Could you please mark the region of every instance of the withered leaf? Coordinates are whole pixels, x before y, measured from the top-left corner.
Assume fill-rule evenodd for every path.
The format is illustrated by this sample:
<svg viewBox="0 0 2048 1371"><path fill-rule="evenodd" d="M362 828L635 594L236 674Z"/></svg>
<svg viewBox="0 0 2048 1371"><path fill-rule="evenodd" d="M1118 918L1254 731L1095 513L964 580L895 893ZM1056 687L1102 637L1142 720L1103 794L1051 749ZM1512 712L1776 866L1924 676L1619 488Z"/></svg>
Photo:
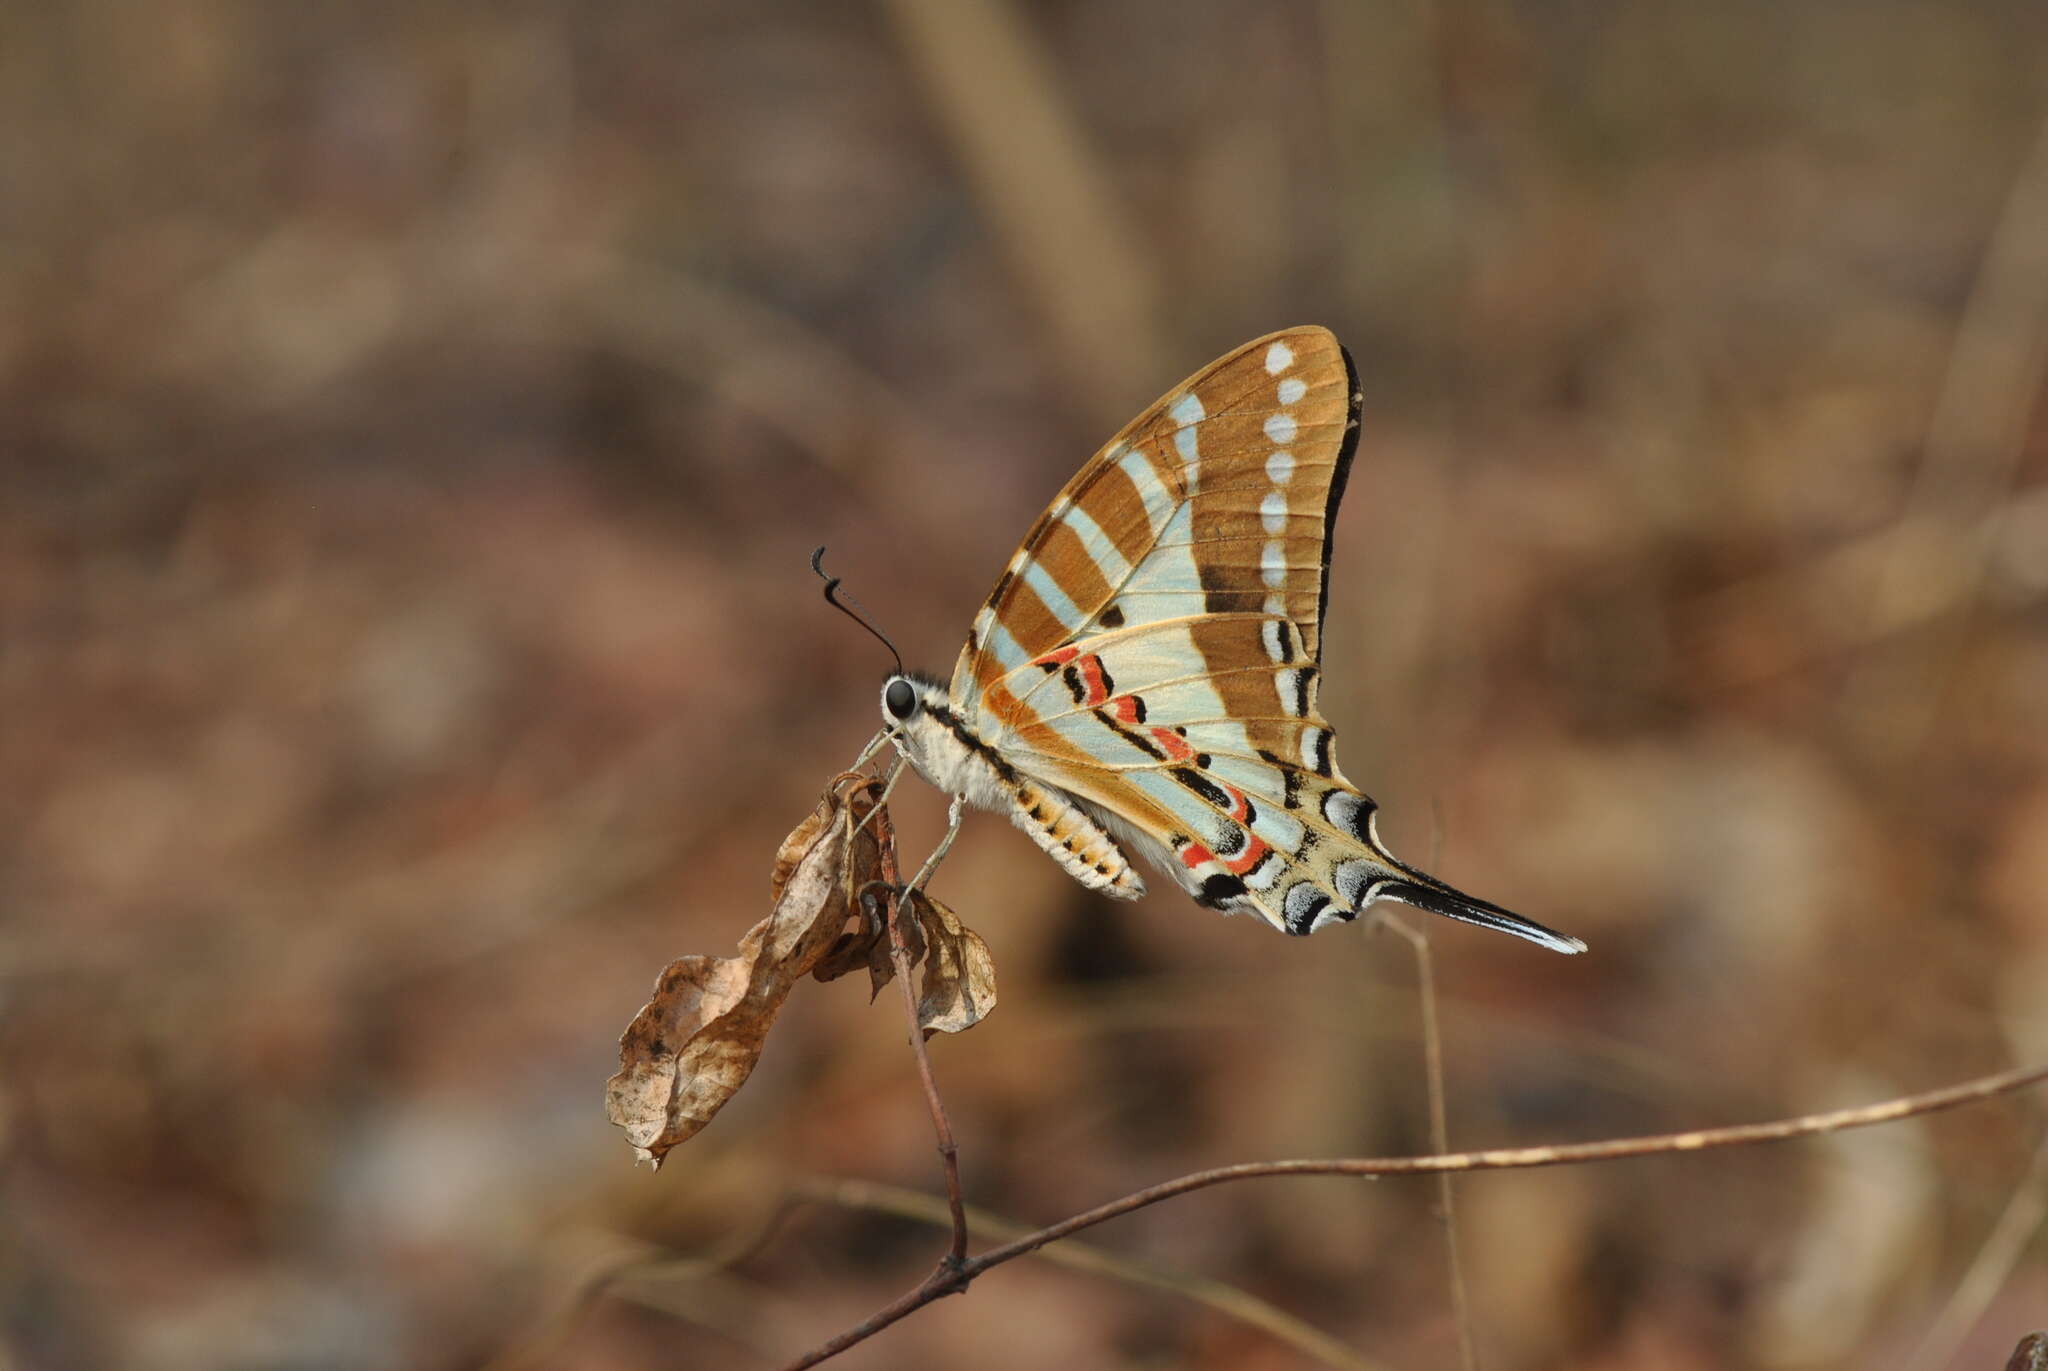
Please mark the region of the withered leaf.
<svg viewBox="0 0 2048 1371"><path fill-rule="evenodd" d="M924 965L918 1001L919 1023L928 1038L932 1032L960 1032L980 1021L994 1005L996 996L993 962L983 939L962 924L950 909L920 890L910 892L907 916L902 921L909 964ZM895 972L884 913L870 910L856 927L844 934L812 973L818 980L829 981L864 966L870 973L872 996L893 981Z"/></svg>
<svg viewBox="0 0 2048 1371"><path fill-rule="evenodd" d="M794 982L809 974L842 933L861 884L880 876L879 848L871 829L854 831L874 802L874 782L851 772L838 778L813 813L783 841L771 879L772 912L743 936L735 957L686 956L671 963L660 975L653 996L621 1037L620 1070L607 1084L607 1112L642 1157L658 1166L666 1152L704 1127L748 1077L758 1059L766 1033Z"/></svg>
<svg viewBox="0 0 2048 1371"><path fill-rule="evenodd" d="M621 1038L620 1071L607 1082L607 1111L641 1157L658 1167L667 1152L702 1129L746 1081L759 1057L769 1028L794 983L809 974L825 982L865 966L875 993L895 977L887 921L897 869L887 812L875 813L879 783L857 773L844 773L779 849L771 878L772 913L745 934L734 957L686 956L671 963L658 979L654 994ZM995 1002L994 970L986 945L946 907L916 890L901 915L909 962L924 965L917 1008L923 1032L960 1032L985 1017Z"/></svg>
<svg viewBox="0 0 2048 1371"><path fill-rule="evenodd" d="M918 1009L920 1023L927 1037L933 1032L959 1033L979 1022L993 1008L996 998L994 966L985 941L962 923L948 907L917 890L914 895L927 952Z"/></svg>

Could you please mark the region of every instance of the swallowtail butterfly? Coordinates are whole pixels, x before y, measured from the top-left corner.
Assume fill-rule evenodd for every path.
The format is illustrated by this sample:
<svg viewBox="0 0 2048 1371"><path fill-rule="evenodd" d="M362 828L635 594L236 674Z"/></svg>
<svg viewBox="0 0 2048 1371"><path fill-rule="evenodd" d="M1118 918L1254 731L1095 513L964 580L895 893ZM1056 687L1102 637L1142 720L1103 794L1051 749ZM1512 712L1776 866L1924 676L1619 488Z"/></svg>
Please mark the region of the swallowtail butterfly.
<svg viewBox="0 0 2048 1371"><path fill-rule="evenodd" d="M1375 803L1341 776L1317 697L1332 529L1358 436L1362 397L1350 357L1326 329L1302 326L1257 339L1213 362L1151 406L1086 463L1031 528L976 617L949 684L908 673L890 676L880 694L884 724L896 748L923 777L959 801L1005 814L1081 884L1127 900L1145 889L1128 855L1141 854L1207 907L1253 914L1289 934L1305 935L1389 899L1576 954L1585 944L1459 891L1392 856L1375 835Z"/></svg>

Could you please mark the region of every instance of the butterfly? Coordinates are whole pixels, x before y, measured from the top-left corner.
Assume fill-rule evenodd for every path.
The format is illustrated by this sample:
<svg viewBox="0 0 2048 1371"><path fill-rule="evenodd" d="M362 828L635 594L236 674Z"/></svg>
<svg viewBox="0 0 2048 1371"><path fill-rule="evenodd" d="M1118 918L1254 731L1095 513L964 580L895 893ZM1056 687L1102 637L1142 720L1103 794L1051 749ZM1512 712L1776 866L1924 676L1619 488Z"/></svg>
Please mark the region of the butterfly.
<svg viewBox="0 0 2048 1371"><path fill-rule="evenodd" d="M1350 357L1327 329L1300 326L1251 341L1210 364L1140 414L1081 468L1028 532L976 617L949 683L898 670L880 692L886 734L913 769L954 799L949 845L964 803L1006 815L1082 885L1127 900L1145 892L1130 854L1140 854L1206 907L1254 915L1287 934L1306 935L1388 899L1576 954L1585 944L1458 890L1391 855L1375 833L1376 804L1344 778L1334 759L1332 729L1316 708L1332 530L1358 437L1362 395Z"/></svg>

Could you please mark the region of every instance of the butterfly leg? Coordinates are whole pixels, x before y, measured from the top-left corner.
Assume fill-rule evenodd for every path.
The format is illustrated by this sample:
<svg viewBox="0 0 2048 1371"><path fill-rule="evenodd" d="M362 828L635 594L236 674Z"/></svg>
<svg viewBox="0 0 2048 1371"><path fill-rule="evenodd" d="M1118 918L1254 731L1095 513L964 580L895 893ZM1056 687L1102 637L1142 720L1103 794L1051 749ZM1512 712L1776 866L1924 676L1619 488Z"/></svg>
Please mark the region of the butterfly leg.
<svg viewBox="0 0 2048 1371"><path fill-rule="evenodd" d="M922 889L951 847L961 827L966 797L954 794L949 807L949 825L945 834L906 889Z"/></svg>
<svg viewBox="0 0 2048 1371"><path fill-rule="evenodd" d="M891 740L892 735L890 730L885 728L877 732L867 744L849 769L858 771Z"/></svg>
<svg viewBox="0 0 2048 1371"><path fill-rule="evenodd" d="M881 794L855 829L856 834L864 829L875 819L876 815L883 812L897 782L908 767L907 763L900 759L888 770Z"/></svg>

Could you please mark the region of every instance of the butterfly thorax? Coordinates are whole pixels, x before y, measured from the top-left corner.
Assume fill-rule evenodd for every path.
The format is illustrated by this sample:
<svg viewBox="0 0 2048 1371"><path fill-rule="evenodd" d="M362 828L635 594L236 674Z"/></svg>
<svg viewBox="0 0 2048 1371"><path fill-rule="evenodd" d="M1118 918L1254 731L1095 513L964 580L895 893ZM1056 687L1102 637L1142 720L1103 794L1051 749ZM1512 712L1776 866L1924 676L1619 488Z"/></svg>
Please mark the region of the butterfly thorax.
<svg viewBox="0 0 2048 1371"><path fill-rule="evenodd" d="M1073 795L1021 773L982 738L940 684L919 676L891 676L882 690L882 713L895 747L919 775L945 793L961 797L976 807L1006 815L1083 885L1126 899L1143 894L1143 883L1097 816Z"/></svg>

